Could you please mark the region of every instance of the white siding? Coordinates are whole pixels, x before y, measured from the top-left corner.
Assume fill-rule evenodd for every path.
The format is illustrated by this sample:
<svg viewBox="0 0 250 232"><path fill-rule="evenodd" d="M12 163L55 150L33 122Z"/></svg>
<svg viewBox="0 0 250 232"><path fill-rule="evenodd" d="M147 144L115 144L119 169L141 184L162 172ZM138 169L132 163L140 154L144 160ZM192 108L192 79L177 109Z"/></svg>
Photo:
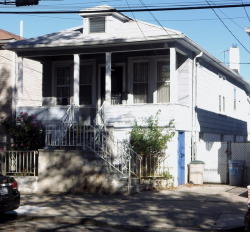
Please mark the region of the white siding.
<svg viewBox="0 0 250 232"><path fill-rule="evenodd" d="M191 94L192 88L192 61L191 59L187 59L178 69L177 72L178 72L177 76L178 80L178 103L186 105L190 105L191 100L192 96Z"/></svg>
<svg viewBox="0 0 250 232"><path fill-rule="evenodd" d="M23 90L23 106L41 106L42 104L42 63L27 59L24 59L24 69L23 75L24 79Z"/></svg>
<svg viewBox="0 0 250 232"><path fill-rule="evenodd" d="M124 105L105 107L105 114L106 124L110 126L118 127L122 127L129 128L133 123L135 119L141 122L146 118L150 116L155 116L160 109L159 120L159 125L163 126L167 124L170 120L174 119L174 123L176 130L189 131L191 130L191 118L190 108L184 106L172 104L144 104L142 105Z"/></svg>
<svg viewBox="0 0 250 232"><path fill-rule="evenodd" d="M247 96L245 91L229 82L228 80L221 77L217 74L209 70L202 66L198 66L197 71L197 107L216 113L222 114L245 121L247 121L248 115L249 104L247 101ZM234 89L236 89L236 110L234 110ZM222 99L221 104L222 108L220 112L219 108L219 94ZM225 112L223 109L223 96L225 100Z"/></svg>

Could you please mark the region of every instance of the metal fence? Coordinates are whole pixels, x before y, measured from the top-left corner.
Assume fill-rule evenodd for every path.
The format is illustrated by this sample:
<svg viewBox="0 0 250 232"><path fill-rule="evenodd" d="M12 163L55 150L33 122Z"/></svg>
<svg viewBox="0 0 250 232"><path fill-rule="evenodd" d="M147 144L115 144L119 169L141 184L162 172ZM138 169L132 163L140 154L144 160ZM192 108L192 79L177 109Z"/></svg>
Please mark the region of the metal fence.
<svg viewBox="0 0 250 232"><path fill-rule="evenodd" d="M4 151L0 153L0 170L3 175L22 176L38 176L38 151Z"/></svg>
<svg viewBox="0 0 250 232"><path fill-rule="evenodd" d="M250 143L244 142L246 143L216 142L204 142L200 141L197 145L197 155L196 160L200 160L205 162L204 178L204 182L209 183L221 183L225 184L229 182L228 175L228 160L241 160L245 161L244 182L247 183L250 179Z"/></svg>
<svg viewBox="0 0 250 232"><path fill-rule="evenodd" d="M162 177L164 173L169 171L169 168L166 166L164 161L168 158L167 157L165 154L151 154L149 155L143 155L142 158L142 175L140 176L145 177Z"/></svg>

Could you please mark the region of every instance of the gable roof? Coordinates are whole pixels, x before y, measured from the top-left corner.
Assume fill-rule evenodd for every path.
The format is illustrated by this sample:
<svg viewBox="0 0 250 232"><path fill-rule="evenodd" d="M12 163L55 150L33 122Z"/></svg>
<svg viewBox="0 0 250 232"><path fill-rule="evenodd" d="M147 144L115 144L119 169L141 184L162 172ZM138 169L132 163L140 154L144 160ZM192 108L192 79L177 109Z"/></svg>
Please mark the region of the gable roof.
<svg viewBox="0 0 250 232"><path fill-rule="evenodd" d="M119 26L106 33L83 33L86 29L84 25L50 34L45 35L29 39L12 42L5 45L4 48L18 52L27 51L33 52L34 49L39 50L50 50L80 48L84 48L103 47L104 45L107 47L119 47L122 45L128 46L133 45L154 43L160 41L164 43L172 42L176 42L184 48L186 48L191 51L195 56L202 52L203 54L202 59L209 62L212 61L214 66L230 75L236 81L244 85L250 95L250 86L242 77L224 64L196 43L181 32L134 19L126 18L130 20L122 20L123 22L119 24ZM88 18L90 13L86 12L94 9L98 9L98 13L102 7L108 11L109 9L113 10L114 8L105 5L97 8L90 8L82 11L85 13L79 13ZM104 12L105 15L112 15L117 14L126 17L117 11L113 12Z"/></svg>
<svg viewBox="0 0 250 232"><path fill-rule="evenodd" d="M82 31L87 29L82 26L68 29L54 33L41 36L25 40L9 43L5 48L12 50L26 48L32 48L57 47L72 46L87 45L85 46L91 45L98 44L96 45L105 44L128 43L144 41L144 42L149 41L165 39L175 39L185 37L181 32L167 28L165 28L152 24L147 23L142 21L132 19L123 23L111 33L107 33L91 34L83 35Z"/></svg>
<svg viewBox="0 0 250 232"><path fill-rule="evenodd" d="M23 39L19 36L10 32L6 31L2 29L0 29L0 40L14 40L12 39L16 40L20 40Z"/></svg>

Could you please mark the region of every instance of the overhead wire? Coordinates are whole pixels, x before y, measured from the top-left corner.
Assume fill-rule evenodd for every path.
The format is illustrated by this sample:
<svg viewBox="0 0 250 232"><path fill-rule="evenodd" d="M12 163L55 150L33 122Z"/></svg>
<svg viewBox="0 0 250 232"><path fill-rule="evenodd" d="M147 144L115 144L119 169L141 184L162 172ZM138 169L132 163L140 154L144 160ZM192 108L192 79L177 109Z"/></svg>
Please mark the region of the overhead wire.
<svg viewBox="0 0 250 232"><path fill-rule="evenodd" d="M246 9L246 7L243 7L246 15L250 23L250 20L249 15ZM242 5L243 3L243 1L245 0L242 0Z"/></svg>
<svg viewBox="0 0 250 232"><path fill-rule="evenodd" d="M133 12L131 12L136 23L138 27L146 41L148 41L148 40L143 31L139 24L137 18L136 20L135 16ZM153 45L149 43L150 48L152 49L152 47L155 54L156 55L158 55L156 50L151 46ZM128 0L126 0L128 7L130 7L129 2L128 4Z"/></svg>
<svg viewBox="0 0 250 232"><path fill-rule="evenodd" d="M230 19L228 20L234 19L226 16L226 18L222 18L216 13L214 9L230 8L235 7L243 7L246 12L246 7L250 6L250 3L244 2L242 0L241 4L234 4L239 2L237 1L213 1L213 3L218 2L219 5L213 5L205 6L203 2L185 2L176 4L172 3L162 3L158 2L153 4L146 4L140 0L139 0L143 6L142 9L140 5L132 4L132 7L127 1L127 6L120 5L120 10L116 11L125 12L142 12L146 11L151 13L154 11L166 11L164 10L171 11L177 10L208 9L212 9L217 17L217 19L197 19L189 20L191 19L169 20L158 20L153 16L155 21L161 26L162 26L161 22L166 21L187 21L210 20L220 20L223 24L232 35L242 46L249 54L250 52L237 38L233 33L226 25L223 20ZM32 11L27 12L25 11L21 13L23 14L35 17L45 17L41 14L51 13L53 12L33 12L34 14L32 15ZM71 13L78 13L81 11L56 11L56 14L62 13L63 14L68 12ZM81 5L81 3L72 3L70 7L77 7ZM73 18L54 17L50 16L44 16L46 17L64 19L73 19ZM90 3L103 3L108 1L96 1ZM69 4L61 4L62 6L68 8ZM48 10L51 5L49 6L41 6ZM117 0L112 1L115 2L122 2ZM249 21L249 15L246 13L247 17ZM167 8L163 6L165 6L170 6ZM54 4L53 7L57 7ZM16 11L14 14L18 14ZM86 2L89 3L91 2ZM243 17L238 17L241 18Z"/></svg>
<svg viewBox="0 0 250 232"><path fill-rule="evenodd" d="M244 45L234 34L224 22L217 13L214 8L211 8L215 14L219 19L224 26L229 32L239 43L250 55L250 51L245 47L247 46L244 46ZM210 4L209 0L206 0L206 1L210 6Z"/></svg>
<svg viewBox="0 0 250 232"><path fill-rule="evenodd" d="M219 11L228 19L241 29L245 30L244 29L244 28L237 23L231 18L220 9L216 9ZM209 2L212 2L214 5L214 1L209 0L211 1ZM221 16L220 19L222 19Z"/></svg>
<svg viewBox="0 0 250 232"><path fill-rule="evenodd" d="M94 10L93 13L111 12L135 12L156 11L176 11L183 10L181 11L188 10L199 10L206 9L225 8L229 8L250 7L250 3L245 3L243 4L233 4L221 5L223 4L217 5L212 5L214 6L208 5L192 6L188 5L182 6L162 7L153 7L151 6L146 9L144 8L137 8L135 7L131 8L131 7L127 8L127 7L116 9L100 10ZM0 11L1 14L52 14L59 14L84 13L86 12L85 11L73 10L67 10L47 11L49 10L43 11L27 11L21 10L23 11L16 10L18 11ZM86 13L92 13L93 12L89 9Z"/></svg>

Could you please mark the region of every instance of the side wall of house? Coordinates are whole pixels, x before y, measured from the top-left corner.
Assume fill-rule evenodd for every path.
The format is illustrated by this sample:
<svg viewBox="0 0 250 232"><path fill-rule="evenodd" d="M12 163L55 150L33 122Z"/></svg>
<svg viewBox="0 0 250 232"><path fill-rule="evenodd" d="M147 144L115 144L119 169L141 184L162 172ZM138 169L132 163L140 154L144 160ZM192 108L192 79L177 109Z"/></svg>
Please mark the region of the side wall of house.
<svg viewBox="0 0 250 232"><path fill-rule="evenodd" d="M24 80L23 89L23 106L41 106L42 104L42 87L41 89L42 83L42 71L43 73L42 64L39 62L28 59L24 59L23 64L23 76Z"/></svg>
<svg viewBox="0 0 250 232"><path fill-rule="evenodd" d="M12 52L5 50L0 50L0 118L5 118L12 115L12 87L15 83L14 78L15 57ZM3 128L0 128L0 150L2 147L1 143L2 144L6 142L6 139Z"/></svg>
<svg viewBox="0 0 250 232"><path fill-rule="evenodd" d="M189 59L185 59L183 56L179 55L178 56L178 62L180 65L179 64L177 68L178 88L178 103L184 105L191 106L192 92L192 60L188 58Z"/></svg>
<svg viewBox="0 0 250 232"><path fill-rule="evenodd" d="M7 50L0 50L0 117L4 118L11 117L15 117L16 112L15 107L17 103L17 90L18 76L17 59L15 53ZM42 83L42 67L41 63L27 59L23 59L23 81L24 79L23 88L23 97L22 106L38 106L42 104L42 91L41 87ZM1 150L2 144L7 143L7 139L3 128L0 128L0 148Z"/></svg>
<svg viewBox="0 0 250 232"><path fill-rule="evenodd" d="M249 104L247 100L247 95L244 89L240 84L235 82L230 76L220 73L216 70L209 67L208 68L202 65L198 65L197 70L197 105L196 109L197 117L196 130L201 132L200 137L202 140L209 141L223 141L234 140L242 141L246 140L248 131L247 125Z"/></svg>

